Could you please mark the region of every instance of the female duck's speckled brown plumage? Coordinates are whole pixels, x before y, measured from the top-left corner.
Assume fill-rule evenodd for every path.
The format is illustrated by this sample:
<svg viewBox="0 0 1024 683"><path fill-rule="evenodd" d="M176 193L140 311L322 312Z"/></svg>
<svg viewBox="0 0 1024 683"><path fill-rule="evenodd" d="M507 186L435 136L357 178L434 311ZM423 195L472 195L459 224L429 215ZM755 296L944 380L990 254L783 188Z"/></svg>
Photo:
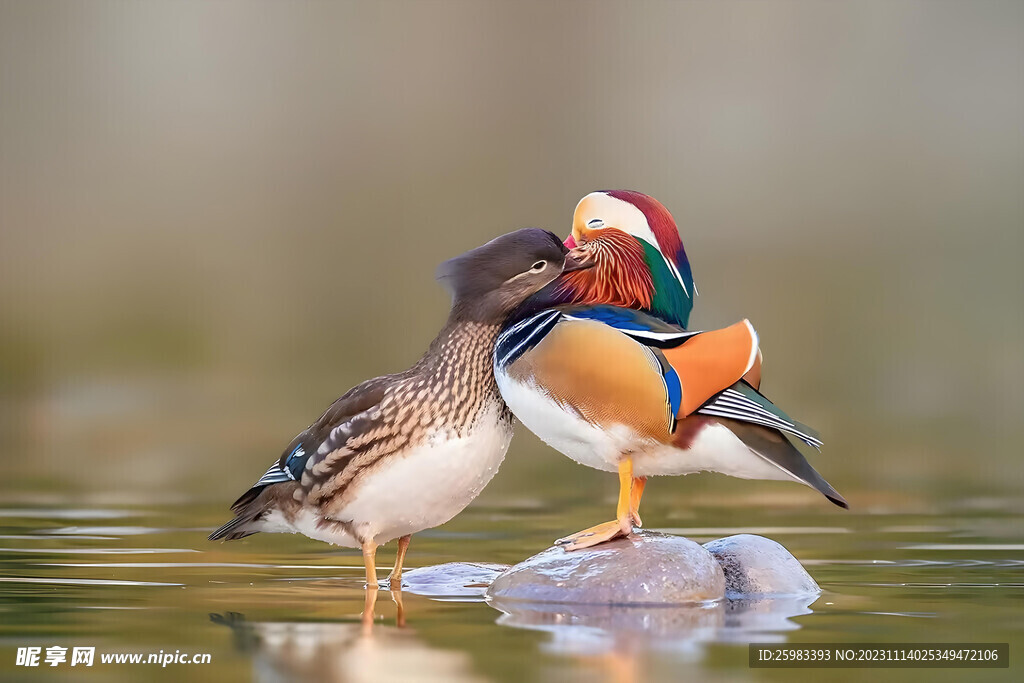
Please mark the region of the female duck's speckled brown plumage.
<svg viewBox="0 0 1024 683"><path fill-rule="evenodd" d="M499 423L511 431L511 413L501 399L494 377L490 354L500 329L497 325L468 322L454 322L441 331L424 357L409 371L395 375L378 391L379 401L361 413L358 420L351 418L330 430L313 457L292 494L295 501L320 507L328 519L344 505L358 489L360 482L376 468L433 438L465 438L486 412L493 411Z"/></svg>

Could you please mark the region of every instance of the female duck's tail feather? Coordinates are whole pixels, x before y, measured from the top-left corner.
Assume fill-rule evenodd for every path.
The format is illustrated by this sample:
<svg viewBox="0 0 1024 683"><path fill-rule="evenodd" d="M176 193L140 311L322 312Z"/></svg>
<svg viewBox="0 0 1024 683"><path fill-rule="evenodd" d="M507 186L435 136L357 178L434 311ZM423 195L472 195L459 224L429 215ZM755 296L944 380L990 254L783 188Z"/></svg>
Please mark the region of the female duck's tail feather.
<svg viewBox="0 0 1024 683"><path fill-rule="evenodd" d="M235 501L231 508L236 516L215 531L208 537L210 541L219 540L237 540L259 532L258 523L274 505L277 491L272 491L276 486L281 488L282 484L256 486L250 489Z"/></svg>
<svg viewBox="0 0 1024 683"><path fill-rule="evenodd" d="M226 523L211 534L208 539L212 541L221 540L237 540L248 536L257 533L257 530L250 529L247 525L255 520L248 517L239 516Z"/></svg>

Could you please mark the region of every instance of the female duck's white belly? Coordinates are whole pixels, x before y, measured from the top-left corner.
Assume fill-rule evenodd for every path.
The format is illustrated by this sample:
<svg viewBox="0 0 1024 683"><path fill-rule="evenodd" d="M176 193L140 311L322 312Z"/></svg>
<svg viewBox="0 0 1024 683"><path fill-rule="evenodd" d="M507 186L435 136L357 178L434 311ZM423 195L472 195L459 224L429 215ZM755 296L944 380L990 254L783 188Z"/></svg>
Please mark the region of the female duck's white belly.
<svg viewBox="0 0 1024 683"><path fill-rule="evenodd" d="M752 451L724 425L712 423L700 430L685 449L662 443L642 436L626 425L618 424L600 427L582 418L570 408L564 408L535 386L517 381L498 369L496 377L502 396L517 418L547 444L579 463L596 469L615 472L624 454L632 456L634 476L680 475L704 471L711 471L748 479L793 480L791 476Z"/></svg>
<svg viewBox="0 0 1024 683"><path fill-rule="evenodd" d="M399 537L443 524L460 512L478 495L498 470L508 448L512 435L512 424L500 402L495 401L480 416L467 435L453 438L443 433L437 433L410 451L390 456L371 471L367 472L363 481L358 482L351 501L333 515L335 519L350 522L355 534L382 544ZM349 544L330 541L344 545L359 545L353 539Z"/></svg>

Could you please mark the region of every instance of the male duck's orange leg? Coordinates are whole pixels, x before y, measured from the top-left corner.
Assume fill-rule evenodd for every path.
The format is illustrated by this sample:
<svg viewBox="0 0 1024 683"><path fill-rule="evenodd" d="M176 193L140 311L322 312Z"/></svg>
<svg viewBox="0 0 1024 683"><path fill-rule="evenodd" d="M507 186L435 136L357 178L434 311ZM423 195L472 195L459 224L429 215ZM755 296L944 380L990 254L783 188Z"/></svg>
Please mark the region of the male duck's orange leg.
<svg viewBox="0 0 1024 683"><path fill-rule="evenodd" d="M638 506L644 483L640 484L638 492L634 493L634 486L637 481L646 479L632 477L633 465L631 457L625 457L620 462L618 468L620 490L618 499L616 520L594 526L567 537L558 539L555 543L570 551L593 546L631 533L634 521L639 522Z"/></svg>
<svg viewBox="0 0 1024 683"><path fill-rule="evenodd" d="M639 507L647 479L646 477L634 477L632 481L630 509L630 513L633 520L634 525L638 527L642 527L642 521L639 514Z"/></svg>
<svg viewBox="0 0 1024 683"><path fill-rule="evenodd" d="M411 535L407 535L399 538L395 563L393 568L387 579L389 586L392 590L401 590L401 578L405 555L411 540Z"/></svg>

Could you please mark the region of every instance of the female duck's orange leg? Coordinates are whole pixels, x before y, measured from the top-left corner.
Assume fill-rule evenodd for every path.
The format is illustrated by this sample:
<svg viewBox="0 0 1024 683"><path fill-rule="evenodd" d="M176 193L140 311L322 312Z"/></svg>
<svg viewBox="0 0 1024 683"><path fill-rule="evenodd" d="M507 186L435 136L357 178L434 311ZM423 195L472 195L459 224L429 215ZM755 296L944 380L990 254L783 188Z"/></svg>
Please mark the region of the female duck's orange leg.
<svg viewBox="0 0 1024 683"><path fill-rule="evenodd" d="M372 541L367 541L362 544L362 552L364 561L366 580L366 587L369 589L378 589L378 582L376 574L375 556L377 545Z"/></svg>
<svg viewBox="0 0 1024 683"><path fill-rule="evenodd" d="M568 551L590 547L631 533L634 521L640 521L637 509L644 484L639 485L639 491L634 495L634 483L645 478L633 478L633 465L631 457L625 457L619 462L618 470L620 490L618 499L616 520L600 524L563 538L557 540L555 544L563 547Z"/></svg>
<svg viewBox="0 0 1024 683"><path fill-rule="evenodd" d="M405 555L411 540L411 535L406 535L399 539L395 563L393 568L387 579L391 590L401 590L401 578Z"/></svg>

